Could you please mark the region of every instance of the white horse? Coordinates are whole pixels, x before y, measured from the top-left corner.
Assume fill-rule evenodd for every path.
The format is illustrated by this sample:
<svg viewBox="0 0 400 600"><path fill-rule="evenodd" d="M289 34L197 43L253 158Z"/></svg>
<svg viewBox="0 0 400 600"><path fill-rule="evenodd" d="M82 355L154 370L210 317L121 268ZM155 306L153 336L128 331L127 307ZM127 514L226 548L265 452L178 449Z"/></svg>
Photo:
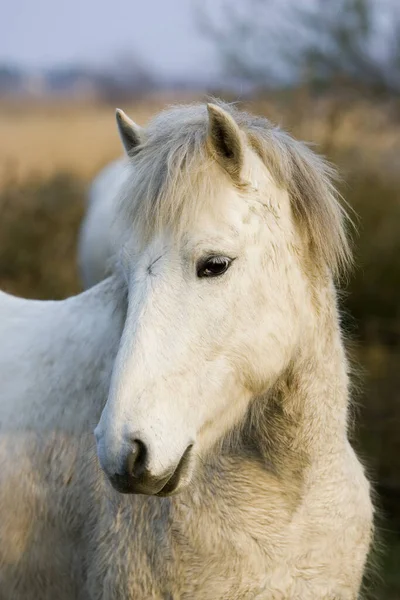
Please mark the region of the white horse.
<svg viewBox="0 0 400 600"><path fill-rule="evenodd" d="M119 127L129 154L129 173L117 200L121 250L114 275L77 297L59 302L34 302L1 295L0 582L0 600L114 600L119 599L244 600L354 600L358 598L372 531L372 509L368 483L347 437L349 395L347 368L339 324L333 276L348 262L349 252L343 226L344 214L337 201L326 164L305 147L268 123L219 103L176 108L159 115L142 133L119 112ZM96 423L97 453L105 478L97 465L91 431Z"/></svg>

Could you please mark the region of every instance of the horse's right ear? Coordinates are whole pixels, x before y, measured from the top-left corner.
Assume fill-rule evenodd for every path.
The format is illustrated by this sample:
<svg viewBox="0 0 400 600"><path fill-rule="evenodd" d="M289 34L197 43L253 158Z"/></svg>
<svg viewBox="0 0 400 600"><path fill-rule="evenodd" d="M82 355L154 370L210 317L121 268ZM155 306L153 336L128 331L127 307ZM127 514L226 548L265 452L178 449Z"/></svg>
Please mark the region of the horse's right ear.
<svg viewBox="0 0 400 600"><path fill-rule="evenodd" d="M207 109L209 118L208 137L209 148L216 159L235 181L239 181L244 159L244 146L241 132L238 125L230 114L221 107L215 104L207 103Z"/></svg>
<svg viewBox="0 0 400 600"><path fill-rule="evenodd" d="M119 133L120 137L125 149L126 153L129 155L132 150L141 143L141 128L136 124L120 109L116 109L116 119Z"/></svg>

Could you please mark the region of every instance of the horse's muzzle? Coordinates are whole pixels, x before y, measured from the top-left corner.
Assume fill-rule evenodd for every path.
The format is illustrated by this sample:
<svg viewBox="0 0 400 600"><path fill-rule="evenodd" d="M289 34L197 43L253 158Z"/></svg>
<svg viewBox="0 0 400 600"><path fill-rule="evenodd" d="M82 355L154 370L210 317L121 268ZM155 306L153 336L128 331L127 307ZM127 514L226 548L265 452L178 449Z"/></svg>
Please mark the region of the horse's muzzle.
<svg viewBox="0 0 400 600"><path fill-rule="evenodd" d="M140 494L160 496L169 496L176 492L180 489L190 470L192 444L187 447L176 468L172 470L160 477L155 477L150 473L146 467L146 458L147 454L145 446L139 441L135 441L132 446L132 450L126 456L123 467L120 472L114 474L109 476L110 481L115 489L120 493L129 494Z"/></svg>

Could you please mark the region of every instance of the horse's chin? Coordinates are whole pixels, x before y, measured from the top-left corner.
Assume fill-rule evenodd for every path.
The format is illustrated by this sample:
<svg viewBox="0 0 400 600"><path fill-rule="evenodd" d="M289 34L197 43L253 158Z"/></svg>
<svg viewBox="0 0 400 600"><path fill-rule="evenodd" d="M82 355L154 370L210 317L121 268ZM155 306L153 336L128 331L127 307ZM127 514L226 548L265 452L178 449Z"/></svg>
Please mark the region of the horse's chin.
<svg viewBox="0 0 400 600"><path fill-rule="evenodd" d="M184 478L177 481L174 480L175 472L171 479L167 483L155 496L160 497L168 497L176 495L185 490L189 486L190 482L190 478Z"/></svg>

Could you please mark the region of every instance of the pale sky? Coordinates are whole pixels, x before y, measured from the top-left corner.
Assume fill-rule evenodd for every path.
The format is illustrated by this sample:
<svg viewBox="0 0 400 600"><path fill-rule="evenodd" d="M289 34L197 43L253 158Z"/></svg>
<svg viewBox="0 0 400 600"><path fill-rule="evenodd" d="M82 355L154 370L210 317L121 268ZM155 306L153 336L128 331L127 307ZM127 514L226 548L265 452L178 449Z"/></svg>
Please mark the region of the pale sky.
<svg viewBox="0 0 400 600"><path fill-rule="evenodd" d="M196 26L195 7L209 7L205 12L213 11L220 21L226 18L219 13L218 7L240 5L246 14L248 0L166 0L0 0L0 63L10 63L24 67L37 68L73 64L77 65L111 66L119 59L137 55L152 70L164 77L203 78L213 79L219 71L218 55L212 44L203 37ZM376 15L382 22L388 0L374 0L379 8ZM274 14L273 6L283 6L283 0L264 0L266 9ZM315 0L293 0L300 4L311 5ZM376 45L378 50L381 45L382 35L377 35ZM263 6L263 0L253 2L250 6ZM382 31L388 29L384 22Z"/></svg>
<svg viewBox="0 0 400 600"><path fill-rule="evenodd" d="M138 53L148 65L165 75L189 75L206 76L217 71L216 56L210 43L204 40L196 28L194 16L195 0L0 0L0 63L9 62L19 65L37 68L71 63L100 65L113 62L118 56Z"/></svg>

